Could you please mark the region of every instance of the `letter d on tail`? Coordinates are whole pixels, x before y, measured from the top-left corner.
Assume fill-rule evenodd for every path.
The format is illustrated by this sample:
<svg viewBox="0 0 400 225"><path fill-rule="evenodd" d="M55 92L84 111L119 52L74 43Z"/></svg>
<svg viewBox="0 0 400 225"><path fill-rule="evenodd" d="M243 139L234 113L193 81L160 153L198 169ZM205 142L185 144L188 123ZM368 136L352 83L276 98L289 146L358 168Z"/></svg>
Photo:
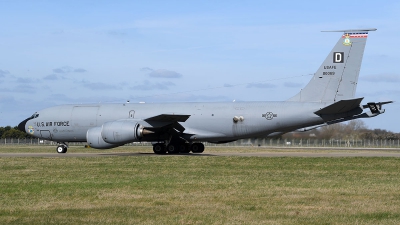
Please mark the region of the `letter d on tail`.
<svg viewBox="0 0 400 225"><path fill-rule="evenodd" d="M343 63L344 61L344 52L334 52L333 59L333 63Z"/></svg>

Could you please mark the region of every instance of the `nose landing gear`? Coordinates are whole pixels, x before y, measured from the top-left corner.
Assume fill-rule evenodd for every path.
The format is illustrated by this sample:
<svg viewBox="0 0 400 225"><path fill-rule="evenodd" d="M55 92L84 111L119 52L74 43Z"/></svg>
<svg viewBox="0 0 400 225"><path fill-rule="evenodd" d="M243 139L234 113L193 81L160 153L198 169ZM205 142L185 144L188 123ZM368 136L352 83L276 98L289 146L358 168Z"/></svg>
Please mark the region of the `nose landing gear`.
<svg viewBox="0 0 400 225"><path fill-rule="evenodd" d="M68 145L65 143L58 143L58 145L56 149L57 153L66 153L68 148Z"/></svg>

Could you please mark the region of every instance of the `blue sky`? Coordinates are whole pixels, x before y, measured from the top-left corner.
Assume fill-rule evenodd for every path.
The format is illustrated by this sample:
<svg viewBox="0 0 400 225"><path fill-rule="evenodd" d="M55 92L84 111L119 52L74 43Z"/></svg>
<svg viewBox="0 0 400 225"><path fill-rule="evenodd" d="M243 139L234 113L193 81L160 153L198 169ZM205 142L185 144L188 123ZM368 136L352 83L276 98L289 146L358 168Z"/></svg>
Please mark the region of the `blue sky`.
<svg viewBox="0 0 400 225"><path fill-rule="evenodd" d="M369 128L377 128L400 132L400 123L398 119L400 88L399 55L400 25L400 3L396 1L236 1L17 1L0 1L0 120L0 126L15 125L38 110L55 105L75 103L122 102L188 102L211 101L270 101L285 100L296 94L311 78L310 74L316 71L341 34L337 33L323 33L319 31L355 28L378 28L376 32L370 32L365 52L356 95L365 98L364 102L393 100L397 102L386 106L386 113L378 117L364 120Z"/></svg>

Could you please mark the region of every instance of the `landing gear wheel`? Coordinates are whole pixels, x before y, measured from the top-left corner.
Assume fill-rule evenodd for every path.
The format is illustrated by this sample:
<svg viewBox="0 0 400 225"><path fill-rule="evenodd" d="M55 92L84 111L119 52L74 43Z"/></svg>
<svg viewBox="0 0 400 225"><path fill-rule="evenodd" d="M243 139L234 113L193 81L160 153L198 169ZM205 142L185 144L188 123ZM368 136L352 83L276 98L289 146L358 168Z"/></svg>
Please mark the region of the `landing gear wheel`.
<svg viewBox="0 0 400 225"><path fill-rule="evenodd" d="M177 154L179 153L179 149L178 145L170 144L168 145L167 146L167 150L169 154Z"/></svg>
<svg viewBox="0 0 400 225"><path fill-rule="evenodd" d="M63 145L59 145L56 150L57 150L58 153L66 153L67 151L67 146Z"/></svg>
<svg viewBox="0 0 400 225"><path fill-rule="evenodd" d="M156 154L164 154L166 153L166 149L165 145L161 143L156 143L158 144L154 144L153 147L153 152Z"/></svg>
<svg viewBox="0 0 400 225"><path fill-rule="evenodd" d="M190 153L190 145L185 143L178 145L179 151L181 153Z"/></svg>
<svg viewBox="0 0 400 225"><path fill-rule="evenodd" d="M193 143L191 147L191 151L194 153L201 153L203 152L205 148L203 144L201 143Z"/></svg>

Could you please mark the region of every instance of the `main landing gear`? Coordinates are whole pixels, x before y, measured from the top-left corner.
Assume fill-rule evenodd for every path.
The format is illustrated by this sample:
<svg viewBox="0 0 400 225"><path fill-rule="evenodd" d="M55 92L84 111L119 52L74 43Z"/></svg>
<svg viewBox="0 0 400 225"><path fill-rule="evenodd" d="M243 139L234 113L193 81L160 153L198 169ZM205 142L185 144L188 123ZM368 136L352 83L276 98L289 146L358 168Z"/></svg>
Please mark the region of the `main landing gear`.
<svg viewBox="0 0 400 225"><path fill-rule="evenodd" d="M201 143L195 143L191 144L185 143L181 143L177 144L173 143L166 145L163 143L157 143L153 145L153 149L154 153L159 154L164 154L168 153L169 154L188 153L192 152L193 153L201 153L203 152L205 148L203 144Z"/></svg>
<svg viewBox="0 0 400 225"><path fill-rule="evenodd" d="M58 145L56 149L57 151L57 153L66 153L67 151L68 145L64 143L58 143Z"/></svg>

